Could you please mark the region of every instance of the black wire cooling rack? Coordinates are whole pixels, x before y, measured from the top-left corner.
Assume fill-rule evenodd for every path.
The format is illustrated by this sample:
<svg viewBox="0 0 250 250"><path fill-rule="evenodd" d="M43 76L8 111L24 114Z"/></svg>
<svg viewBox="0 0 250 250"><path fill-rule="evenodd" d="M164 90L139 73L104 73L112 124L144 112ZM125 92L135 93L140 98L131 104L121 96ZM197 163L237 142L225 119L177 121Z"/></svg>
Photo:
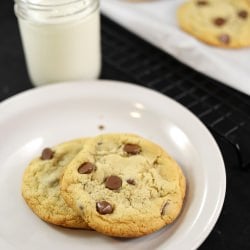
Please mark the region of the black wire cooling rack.
<svg viewBox="0 0 250 250"><path fill-rule="evenodd" d="M153 46L112 21L106 17L102 15L102 44L104 65L105 65L119 73L120 79L130 81L156 90L166 95L171 97L189 109L215 134L223 138L235 148L240 166L245 169L250 167L250 97L226 86L197 72L181 63L169 55ZM105 68L102 77L105 78Z"/></svg>

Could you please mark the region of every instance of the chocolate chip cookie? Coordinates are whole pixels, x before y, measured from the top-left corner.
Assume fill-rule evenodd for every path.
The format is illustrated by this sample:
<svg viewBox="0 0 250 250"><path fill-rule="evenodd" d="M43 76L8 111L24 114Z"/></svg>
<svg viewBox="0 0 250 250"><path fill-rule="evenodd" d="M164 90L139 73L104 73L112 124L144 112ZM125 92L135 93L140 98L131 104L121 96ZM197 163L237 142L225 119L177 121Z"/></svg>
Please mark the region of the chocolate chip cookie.
<svg viewBox="0 0 250 250"><path fill-rule="evenodd" d="M184 30L202 41L215 46L227 48L238 48L250 46L250 4L249 0L189 0L180 6L177 15L180 27Z"/></svg>
<svg viewBox="0 0 250 250"><path fill-rule="evenodd" d="M86 143L84 148L72 161L65 170L61 184L61 193L67 203L84 218L90 227L106 235L121 237L137 237L151 233L174 221L180 213L183 203L186 187L185 178L178 164L159 146L139 136L128 134L104 134L91 139Z"/></svg>
<svg viewBox="0 0 250 250"><path fill-rule="evenodd" d="M23 177L22 192L23 197L28 205L33 211L36 214L42 219L50 223L66 227L77 228L88 228L86 222L73 210L66 204L60 194L60 181L65 168L75 156L82 148L87 139L80 139L61 144L51 148L46 148L42 151L40 156L33 160L26 169Z"/></svg>

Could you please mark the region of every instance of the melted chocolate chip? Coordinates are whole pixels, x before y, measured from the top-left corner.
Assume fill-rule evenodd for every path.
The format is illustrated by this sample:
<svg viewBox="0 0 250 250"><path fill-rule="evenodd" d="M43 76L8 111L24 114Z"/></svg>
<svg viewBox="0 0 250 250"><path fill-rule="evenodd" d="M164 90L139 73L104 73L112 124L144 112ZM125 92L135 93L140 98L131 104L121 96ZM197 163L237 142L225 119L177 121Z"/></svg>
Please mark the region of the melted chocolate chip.
<svg viewBox="0 0 250 250"><path fill-rule="evenodd" d="M226 34L221 34L218 38L221 43L225 44L229 44L230 42L230 36Z"/></svg>
<svg viewBox="0 0 250 250"><path fill-rule="evenodd" d="M129 179L128 178L127 183L131 185L135 185L136 184L134 179Z"/></svg>
<svg viewBox="0 0 250 250"><path fill-rule="evenodd" d="M244 10L242 10L238 12L238 16L243 19L246 19L248 16L248 12Z"/></svg>
<svg viewBox="0 0 250 250"><path fill-rule="evenodd" d="M216 17L213 21L216 26L221 26L225 24L226 23L226 19L219 17L217 19Z"/></svg>
<svg viewBox="0 0 250 250"><path fill-rule="evenodd" d="M89 162L86 162L81 165L80 166L78 169L78 172L81 174L89 174L95 170L95 165Z"/></svg>
<svg viewBox="0 0 250 250"><path fill-rule="evenodd" d="M96 203L96 208L97 212L104 215L105 214L111 214L113 212L113 208L111 204L105 201L101 201Z"/></svg>
<svg viewBox="0 0 250 250"><path fill-rule="evenodd" d="M141 147L139 145L135 144L131 144L127 143L129 144L125 144L123 150L127 153L133 155L139 154L141 151Z"/></svg>
<svg viewBox="0 0 250 250"><path fill-rule="evenodd" d="M204 0L198 0L197 3L198 6L204 6L208 5L208 2Z"/></svg>
<svg viewBox="0 0 250 250"><path fill-rule="evenodd" d="M114 176L108 176L110 177L106 178L105 183L105 187L110 189L111 190L118 190L122 185L122 179L120 177L116 176L112 175Z"/></svg>
<svg viewBox="0 0 250 250"><path fill-rule="evenodd" d="M41 159L44 160L49 160L53 158L54 154L54 153L50 148L47 148L43 149L41 156Z"/></svg>

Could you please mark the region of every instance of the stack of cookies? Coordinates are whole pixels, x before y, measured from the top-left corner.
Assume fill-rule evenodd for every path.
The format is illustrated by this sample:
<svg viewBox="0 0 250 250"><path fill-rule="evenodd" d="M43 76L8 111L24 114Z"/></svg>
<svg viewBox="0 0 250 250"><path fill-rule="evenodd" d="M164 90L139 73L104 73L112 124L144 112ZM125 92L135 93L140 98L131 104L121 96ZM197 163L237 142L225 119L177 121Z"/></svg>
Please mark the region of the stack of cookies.
<svg viewBox="0 0 250 250"><path fill-rule="evenodd" d="M52 148L46 148L42 151L41 156L33 160L26 169L23 177L22 194L29 207L42 219L47 222L66 227L73 228L92 229L107 235L119 237L137 237L151 233L173 222L181 211L186 188L185 178L178 164L159 146L140 136L128 134L103 134L92 138L79 139L63 143Z"/></svg>
<svg viewBox="0 0 250 250"><path fill-rule="evenodd" d="M227 48L238 48L250 46L250 0L187 0L179 7L177 15L180 27L184 30L202 41L215 46Z"/></svg>

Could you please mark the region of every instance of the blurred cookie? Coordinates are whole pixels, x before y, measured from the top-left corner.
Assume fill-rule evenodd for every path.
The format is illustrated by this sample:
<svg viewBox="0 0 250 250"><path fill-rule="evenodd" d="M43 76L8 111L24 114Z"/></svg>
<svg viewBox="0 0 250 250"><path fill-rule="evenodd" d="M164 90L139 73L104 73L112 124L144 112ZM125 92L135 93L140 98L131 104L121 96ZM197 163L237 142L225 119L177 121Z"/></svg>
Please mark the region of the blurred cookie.
<svg viewBox="0 0 250 250"><path fill-rule="evenodd" d="M179 7L177 15L180 27L187 32L206 43L219 47L232 48L238 48L250 46L250 4L249 0L191 0L186 2Z"/></svg>
<svg viewBox="0 0 250 250"><path fill-rule="evenodd" d="M22 190L23 197L28 205L33 211L37 215L46 222L66 227L77 228L88 228L86 222L74 211L66 204L60 194L60 181L65 168L81 149L86 141L86 139L80 139L61 144L54 147L52 149L48 148L44 149L40 157L33 160L26 169L23 177Z"/></svg>
<svg viewBox="0 0 250 250"><path fill-rule="evenodd" d="M106 235L121 237L137 237L151 233L174 221L180 213L183 203L186 185L184 176L178 164L159 146L141 137L129 134L104 134L90 140L86 143L84 148L73 160L66 169L61 182L61 193L67 203L85 219L90 227Z"/></svg>

